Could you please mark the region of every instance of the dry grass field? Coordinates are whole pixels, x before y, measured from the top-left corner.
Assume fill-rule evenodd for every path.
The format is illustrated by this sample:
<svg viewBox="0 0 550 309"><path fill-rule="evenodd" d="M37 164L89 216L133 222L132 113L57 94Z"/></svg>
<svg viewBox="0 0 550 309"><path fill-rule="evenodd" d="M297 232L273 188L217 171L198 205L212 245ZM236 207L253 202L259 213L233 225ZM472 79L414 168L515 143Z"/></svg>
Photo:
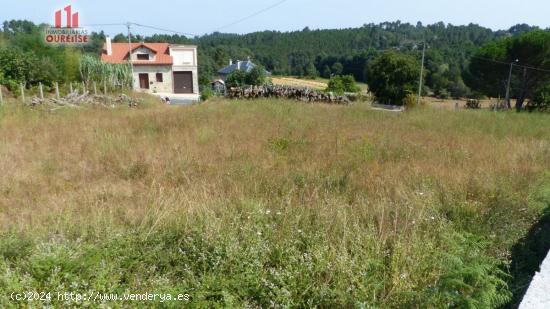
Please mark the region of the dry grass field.
<svg viewBox="0 0 550 309"><path fill-rule="evenodd" d="M278 85L286 86L299 87L309 88L317 90L325 90L327 86L327 82L325 81L305 79L306 78L298 78L279 76L275 76L271 78L273 84Z"/></svg>
<svg viewBox="0 0 550 309"><path fill-rule="evenodd" d="M37 290L41 291L160 292L183 292L192 296L186 307L343 307L414 307L423 308L460 307L493 308L511 301L517 278L510 277L514 245L539 221L550 204L550 123L547 115L443 110L426 107L399 114L372 111L362 102L350 107L306 104L280 100L240 101L215 100L204 104L182 107L149 104L135 109L121 108L48 111L7 105L0 109L0 291ZM0 307L20 307L5 294L0 293ZM180 307L181 303L149 303L145 306ZM112 307L130 307L136 303L106 303ZM98 307L98 303L80 302L71 305ZM53 307L63 304L54 300Z"/></svg>

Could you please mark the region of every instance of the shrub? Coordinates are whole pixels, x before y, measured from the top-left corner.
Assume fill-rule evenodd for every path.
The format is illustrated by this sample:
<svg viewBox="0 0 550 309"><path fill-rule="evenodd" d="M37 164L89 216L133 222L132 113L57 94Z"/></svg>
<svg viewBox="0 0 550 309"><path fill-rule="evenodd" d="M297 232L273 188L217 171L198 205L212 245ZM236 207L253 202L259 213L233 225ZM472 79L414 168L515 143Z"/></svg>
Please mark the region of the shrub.
<svg viewBox="0 0 550 309"><path fill-rule="evenodd" d="M342 94L345 92L344 87L344 85L341 77L339 76L333 76L329 81L326 91L331 92L333 92L337 94Z"/></svg>
<svg viewBox="0 0 550 309"><path fill-rule="evenodd" d="M229 75L226 81L226 86L230 88L232 87L257 86L264 85L267 81L265 70L262 66L256 66L249 71L251 72L246 72L241 70L237 70Z"/></svg>
<svg viewBox="0 0 550 309"><path fill-rule="evenodd" d="M201 101L206 101L215 95L214 94L214 93L210 87L204 87L201 91Z"/></svg>
<svg viewBox="0 0 550 309"><path fill-rule="evenodd" d="M351 93L355 93L360 91L360 89L357 85L355 79L352 75L347 75L343 76L335 76L330 79L327 87L326 91L335 93L340 95L346 93L346 92Z"/></svg>
<svg viewBox="0 0 550 309"><path fill-rule="evenodd" d="M408 108L412 108L416 106L418 102L418 97L412 94L409 94L403 101L403 106L407 107ZM423 104L422 100L419 104Z"/></svg>
<svg viewBox="0 0 550 309"><path fill-rule="evenodd" d="M533 100L532 100L528 103L527 108L530 110L538 109L541 110L546 110L549 106L550 108L550 84L547 84L536 91Z"/></svg>

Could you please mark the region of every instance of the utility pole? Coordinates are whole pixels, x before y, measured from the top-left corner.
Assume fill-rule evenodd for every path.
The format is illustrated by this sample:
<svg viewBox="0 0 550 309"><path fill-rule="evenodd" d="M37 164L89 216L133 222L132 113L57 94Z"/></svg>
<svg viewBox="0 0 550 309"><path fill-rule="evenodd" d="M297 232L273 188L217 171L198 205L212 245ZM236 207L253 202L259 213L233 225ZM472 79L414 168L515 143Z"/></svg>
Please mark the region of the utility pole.
<svg viewBox="0 0 550 309"><path fill-rule="evenodd" d="M131 82L130 89L133 90L134 88L134 72L132 60L132 52L131 33L131 29L130 31L131 23L129 22L125 25L127 25L128 33L129 54L128 58L131 70Z"/></svg>
<svg viewBox="0 0 550 309"><path fill-rule="evenodd" d="M420 74L419 86L417 102L417 105L420 105L422 91L423 81L423 76L425 57L426 45L426 41L425 39L423 45L422 60Z"/></svg>
<svg viewBox="0 0 550 309"><path fill-rule="evenodd" d="M507 109L511 108L510 97L510 93L511 81L513 69L514 64L519 62L519 59L514 60L516 61L511 62L510 67L507 85L506 91L505 104Z"/></svg>

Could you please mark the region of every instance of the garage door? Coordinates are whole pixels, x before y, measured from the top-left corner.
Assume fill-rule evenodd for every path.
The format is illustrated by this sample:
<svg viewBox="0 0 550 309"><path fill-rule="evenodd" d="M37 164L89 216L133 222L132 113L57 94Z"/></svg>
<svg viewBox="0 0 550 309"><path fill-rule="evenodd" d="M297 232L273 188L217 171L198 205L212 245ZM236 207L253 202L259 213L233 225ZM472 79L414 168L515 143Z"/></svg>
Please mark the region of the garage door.
<svg viewBox="0 0 550 309"><path fill-rule="evenodd" d="M174 93L193 93L193 79L192 72L184 71L180 71L182 72L174 72Z"/></svg>

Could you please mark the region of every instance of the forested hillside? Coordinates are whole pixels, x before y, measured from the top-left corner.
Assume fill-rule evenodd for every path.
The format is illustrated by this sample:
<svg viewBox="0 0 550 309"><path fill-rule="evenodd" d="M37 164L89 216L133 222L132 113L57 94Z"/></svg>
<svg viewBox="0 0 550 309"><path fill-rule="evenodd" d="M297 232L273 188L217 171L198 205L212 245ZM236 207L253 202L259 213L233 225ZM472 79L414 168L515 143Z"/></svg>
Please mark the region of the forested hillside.
<svg viewBox="0 0 550 309"><path fill-rule="evenodd" d="M496 31L473 24L466 26L456 26L439 23L425 26L420 23L413 25L397 21L378 24L367 24L360 28L324 30L312 30L308 28L293 32L264 31L242 35L218 33L192 38L176 35L155 35L147 37L137 35L132 39L151 42L192 43L199 45L199 58L201 81L206 84L216 74L217 70L226 65L230 59L245 59L249 57L277 75L288 75L313 77L320 76L327 78L332 75L351 74L359 81L366 81L366 74L369 61L381 51L392 49L415 56L420 60L424 39L427 45L426 60L426 93L444 97L462 97L471 95L470 89L464 84L462 76L468 65L469 59L482 45L496 40L530 31L537 28L526 25L517 25L505 31ZM79 79L78 60L81 53L99 53L105 36L103 32L91 34L92 43L78 49L70 48L44 46L39 26L27 21L11 21L4 23L0 36L0 66L4 72L3 84L23 81L47 83L52 80ZM14 68L13 62L27 62L26 69ZM128 40L124 33L114 36L114 42Z"/></svg>
<svg viewBox="0 0 550 309"><path fill-rule="evenodd" d="M201 72L206 76L215 76L216 71L227 64L229 59L245 59L249 56L275 74L313 77L320 76L327 78L332 75L351 74L358 80L365 83L368 64L379 52L390 49L413 55L420 59L424 41L427 45L426 60L426 94L442 97L461 97L473 95L461 77L467 68L471 56L484 44L503 38L517 35L537 29L525 24L514 26L507 30L496 31L473 24L461 26L439 23L425 26L420 23L413 25L397 21L378 24L367 24L359 28L323 30L312 30L308 28L293 32L264 31L242 35L218 33L195 38L190 40L177 35L169 35L137 38L147 41L161 41L177 43L186 43L193 42L199 46ZM128 38L121 34L114 39L121 41Z"/></svg>

